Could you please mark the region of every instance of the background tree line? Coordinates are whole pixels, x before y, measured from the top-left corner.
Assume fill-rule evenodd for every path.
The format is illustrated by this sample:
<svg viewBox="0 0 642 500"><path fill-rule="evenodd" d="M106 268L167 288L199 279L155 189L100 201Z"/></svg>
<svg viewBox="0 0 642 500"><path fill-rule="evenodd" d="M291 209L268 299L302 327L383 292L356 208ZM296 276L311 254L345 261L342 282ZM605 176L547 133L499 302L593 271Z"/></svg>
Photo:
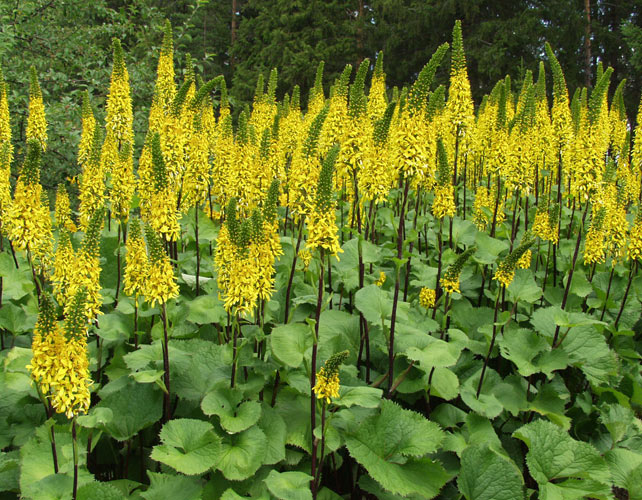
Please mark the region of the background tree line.
<svg viewBox="0 0 642 500"><path fill-rule="evenodd" d="M461 18L471 86L477 103L499 79L509 74L517 89L527 69L536 70L538 61L544 58L544 42L549 40L562 64L570 91L591 84L597 62L614 67L617 80L627 79L625 100L629 116L635 116L642 80L642 0L517 0L513 1L469 0L136 0L7 0L0 3L0 63L9 86L14 140L23 141L26 122L29 66L33 64L38 72L47 108L51 145L42 181L49 187L77 173L75 157L80 131L81 92L88 89L100 116L108 88L112 37L119 37L126 52L133 92L137 146L141 145L152 94L164 18L172 21L177 54L190 53L199 72L206 80L223 73L229 86L233 105L238 111L251 101L258 76L274 67L279 69L278 98L300 84L304 103L319 61L324 60L326 89L348 63L355 65L368 56L373 62L378 51L383 50L388 85L401 87L413 79L439 44L449 40L454 21ZM185 61L176 61L179 76L185 69ZM437 76L446 82L446 73Z"/></svg>

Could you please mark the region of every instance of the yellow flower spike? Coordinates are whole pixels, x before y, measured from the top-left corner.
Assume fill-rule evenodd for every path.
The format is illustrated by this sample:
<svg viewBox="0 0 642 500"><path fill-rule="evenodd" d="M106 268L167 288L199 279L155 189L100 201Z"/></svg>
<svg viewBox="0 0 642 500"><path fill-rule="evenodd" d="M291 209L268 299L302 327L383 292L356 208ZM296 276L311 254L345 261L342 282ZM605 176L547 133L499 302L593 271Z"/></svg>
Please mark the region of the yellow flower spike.
<svg viewBox="0 0 642 500"><path fill-rule="evenodd" d="M532 256L532 252L531 250L527 250L520 258L517 262L516 267L519 269L526 269L530 268Z"/></svg>
<svg viewBox="0 0 642 500"><path fill-rule="evenodd" d="M47 199L43 199L43 194L40 182L40 169L41 151L40 144L37 140L33 139L28 143L26 156L20 177L17 182L13 200L9 206L4 212L3 226L9 239L13 242L14 247L31 252L35 256L37 252L39 257L44 258L51 249L52 236L51 229L52 223Z"/></svg>
<svg viewBox="0 0 642 500"><path fill-rule="evenodd" d="M515 272L513 268L513 270L503 269L499 268L496 272L492 278L497 281L506 287L510 285L514 278Z"/></svg>
<svg viewBox="0 0 642 500"><path fill-rule="evenodd" d="M83 301L86 317L88 321L94 320L101 312L102 301L100 279L101 268L100 263L100 236L102 229L104 210L102 207L93 213L86 230L81 246L73 262L73 266L68 279L68 285L65 291L65 314L69 314L70 310L73 305L73 298L83 289L85 296Z"/></svg>
<svg viewBox="0 0 642 500"><path fill-rule="evenodd" d="M453 32L450 83L448 94L448 100L446 104L446 112L452 124L456 127L465 128L471 125L474 121L474 111L470 85L468 77L464 52L461 25L461 21L457 20L454 25Z"/></svg>
<svg viewBox="0 0 642 500"><path fill-rule="evenodd" d="M128 71L124 61L124 55L119 39L113 38L113 56L114 60L109 93L107 100L106 134L101 161L105 169L111 171L112 188L110 194L112 213L116 218L127 220L135 187L135 178L133 172L133 116L131 94Z"/></svg>
<svg viewBox="0 0 642 500"><path fill-rule="evenodd" d="M426 309L429 309L434 307L436 299L436 290L424 287L420 291L419 297L420 301L420 305ZM458 290L458 284L457 286L457 292Z"/></svg>
<svg viewBox="0 0 642 500"><path fill-rule="evenodd" d="M324 366L320 368L316 375L316 382L312 390L318 399L324 399L327 404L331 403L332 398L338 398L340 389L339 368L341 364L345 361L349 353L348 351L343 351L333 355L326 361Z"/></svg>
<svg viewBox="0 0 642 500"><path fill-rule="evenodd" d="M76 226L71 217L71 210L69 198L66 188L63 186L59 186L56 192L55 211L55 215L56 223L59 228L64 228L73 233L76 231Z"/></svg>
<svg viewBox="0 0 642 500"><path fill-rule="evenodd" d="M334 205L332 198L332 180L333 168L339 152L339 147L333 147L324 160L318 182L316 203L307 219L308 233L307 248L312 251L317 248L324 248L330 255L335 256L339 260L338 253L344 252L340 247L338 238Z"/></svg>
<svg viewBox="0 0 642 500"><path fill-rule="evenodd" d="M306 272L312 259L312 255L310 251L304 248L304 249L299 250L298 254L297 255L300 260L301 260L303 267L303 271Z"/></svg>
<svg viewBox="0 0 642 500"><path fill-rule="evenodd" d="M145 225L145 234L150 253L149 274L146 281L144 292L145 297L152 307L157 303L164 304L169 300L178 296L179 289L170 260L164 249L158 236L151 226Z"/></svg>
<svg viewBox="0 0 642 500"><path fill-rule="evenodd" d="M325 399L327 404L331 404L331 398L339 398L340 381L338 372L328 374L327 375L323 366L318 373L316 383L313 389L316 395L317 399Z"/></svg>
<svg viewBox="0 0 642 500"><path fill-rule="evenodd" d="M446 216L454 217L456 209L454 199L454 190L452 185L448 184L443 186L436 186L434 199L432 207L432 212L435 218L441 219Z"/></svg>
<svg viewBox="0 0 642 500"><path fill-rule="evenodd" d="M124 294L137 298L144 293L149 273L149 263L146 245L141 232L140 221L137 217L130 221L129 233L126 245L126 260L124 276Z"/></svg>
<svg viewBox="0 0 642 500"><path fill-rule="evenodd" d="M79 198L80 202L79 209L79 225L81 230L86 231L89 223L94 212L103 206L105 197L105 178L100 159L101 155L102 134L99 127L94 127L91 152L86 161L82 166L83 170L81 176L79 184Z"/></svg>
<svg viewBox="0 0 642 500"><path fill-rule="evenodd" d="M527 233L520 244L503 260L499 263L498 268L493 277L493 279L497 281L504 286L507 287L511 284L514 278L516 269L522 261L523 257L527 256L530 263L530 252L529 248L533 244L534 240L529 233Z"/></svg>
<svg viewBox="0 0 642 500"><path fill-rule="evenodd" d="M467 261L476 251L476 247L470 247L462 253L458 255L457 260L447 268L443 276L440 280L440 284L446 293L451 294L455 292L460 293L460 276L464 266Z"/></svg>
<svg viewBox="0 0 642 500"><path fill-rule="evenodd" d="M639 211L634 225L631 229L629 234L629 238L627 250L627 258L632 261L638 260L642 262L642 217L640 217L641 211Z"/></svg>
<svg viewBox="0 0 642 500"><path fill-rule="evenodd" d="M33 358L27 367L30 371L32 379L36 382L44 396L48 398L57 413L63 413L70 419L77 415L87 413L90 403L90 393L89 388L92 384L89 369L89 362L87 352L87 319L84 313L86 294L84 290L79 290L73 298L64 326L60 326L56 320L55 307L48 294L42 294L40 310L34 331L32 346Z"/></svg>
<svg viewBox="0 0 642 500"><path fill-rule="evenodd" d="M443 289L447 293L451 294L455 292L460 293L459 282L459 275L455 276L445 276L440 280L440 284Z"/></svg>
<svg viewBox="0 0 642 500"><path fill-rule="evenodd" d="M151 139L151 152L152 158L153 180L154 184L147 208L143 213L147 223L167 241L176 241L180 235L180 225L178 220L178 216L176 192L169 186L168 173L165 164L164 157L161 148L160 135L156 132Z"/></svg>
<svg viewBox="0 0 642 500"><path fill-rule="evenodd" d="M26 133L27 141L34 139L38 141L43 152L47 150L47 124L43 99L35 68L32 66L30 70L29 109Z"/></svg>
<svg viewBox="0 0 642 500"><path fill-rule="evenodd" d="M8 86L5 82L1 67L0 68L0 152L6 147L7 148L3 155L7 157L3 159L3 163L0 167L3 168L7 165L10 165L13 159L13 146L11 140L11 125L9 108L7 96L8 96Z"/></svg>
<svg viewBox="0 0 642 500"><path fill-rule="evenodd" d="M380 270L380 274L378 280L375 281L375 284L380 287L382 287L386 280L386 276L385 272L381 271Z"/></svg>
<svg viewBox="0 0 642 500"><path fill-rule="evenodd" d="M70 237L70 233L66 228L61 228L53 265L54 269L52 279L54 295L59 304L64 307L66 304L66 290L68 289L71 278L74 272L75 254Z"/></svg>
<svg viewBox="0 0 642 500"><path fill-rule="evenodd" d="M605 260L605 234L603 226L606 214L606 210L603 206L593 212L593 215L591 225L586 235L584 253L583 255L585 264L588 265L596 263L603 263Z"/></svg>

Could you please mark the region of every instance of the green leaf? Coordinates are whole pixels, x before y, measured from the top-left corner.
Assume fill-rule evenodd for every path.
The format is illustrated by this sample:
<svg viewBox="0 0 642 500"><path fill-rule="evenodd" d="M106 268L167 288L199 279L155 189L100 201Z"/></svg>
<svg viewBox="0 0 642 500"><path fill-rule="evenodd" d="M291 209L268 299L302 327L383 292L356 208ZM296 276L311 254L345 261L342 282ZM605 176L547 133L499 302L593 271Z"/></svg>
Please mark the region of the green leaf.
<svg viewBox="0 0 642 500"><path fill-rule="evenodd" d="M147 471L150 481L149 488L144 492L140 493L141 497L147 500L201 500L202 486L200 482L196 479L180 475L176 475L157 473Z"/></svg>
<svg viewBox="0 0 642 500"><path fill-rule="evenodd" d="M474 260L481 264L489 265L495 263L499 255L503 252L508 250L509 246L508 241L493 238L484 232L477 232L476 241L477 250L473 257Z"/></svg>
<svg viewBox="0 0 642 500"><path fill-rule="evenodd" d="M113 420L113 413L110 408L100 407L96 406L96 407L91 408L89 414L77 417L77 423L81 426L87 428L95 428L102 424L105 424Z"/></svg>
<svg viewBox="0 0 642 500"><path fill-rule="evenodd" d="M542 384L538 389L538 393L534 400L530 404L529 409L545 416L554 423L565 430L570 430L571 419L565 415L565 401L561 398L559 393L552 384Z"/></svg>
<svg viewBox="0 0 642 500"><path fill-rule="evenodd" d="M300 323L291 323L284 325L280 325L274 328L270 335L270 343L272 351L277 360L288 367L297 368L302 364L305 351L312 346L313 340L312 335L308 326Z"/></svg>
<svg viewBox="0 0 642 500"><path fill-rule="evenodd" d="M438 367L434 369L434 370L430 386L430 391L431 395L439 397L447 401L454 399L459 395L460 384L457 375L448 368Z"/></svg>
<svg viewBox="0 0 642 500"><path fill-rule="evenodd" d="M542 290L535 282L532 271L528 270L516 270L514 279L507 288L506 290L511 301L515 302L519 301L531 304L535 303L542 296Z"/></svg>
<svg viewBox="0 0 642 500"><path fill-rule="evenodd" d="M32 331L35 325L36 317L29 318L29 322L27 319L27 315L24 309L10 302L4 303L0 309L0 328L6 330L14 336L30 331Z"/></svg>
<svg viewBox="0 0 642 500"><path fill-rule="evenodd" d="M118 441L124 441L131 438L141 430L152 425L162 417L162 393L152 385L130 382L119 390L108 395L95 408L109 408L115 417L110 421L102 423L101 428Z"/></svg>
<svg viewBox="0 0 642 500"><path fill-rule="evenodd" d="M419 457L436 450L444 438L444 434L436 423L429 421L417 413L403 409L392 401L382 400L380 413L365 419L354 432L346 436L346 445L352 457L365 467L369 474L386 489L394 493L404 495L415 493L430 498L436 496L449 477L442 467L429 459L410 459L402 457Z"/></svg>
<svg viewBox="0 0 642 500"><path fill-rule="evenodd" d="M132 319L117 311L114 311L110 313L98 316L98 327L96 331L98 335L106 341L115 342L123 342L128 340L133 329Z"/></svg>
<svg viewBox="0 0 642 500"><path fill-rule="evenodd" d="M513 433L513 436L525 442L529 449L525 459L532 477L541 485L545 485L548 481L569 478L588 479L605 484L609 484L610 474L604 460L592 445L572 439L567 432L556 425L543 420L538 420L521 427Z"/></svg>
<svg viewBox="0 0 642 500"><path fill-rule="evenodd" d="M138 383L154 383L158 382L162 378L164 374L164 370L142 370L129 375Z"/></svg>
<svg viewBox="0 0 642 500"><path fill-rule="evenodd" d="M540 489L540 496L541 500L578 500L588 498L602 500L610 500L613 498L610 486L588 479L581 480L575 479L569 479L556 484L550 483L544 484Z"/></svg>
<svg viewBox="0 0 642 500"><path fill-rule="evenodd" d="M19 492L19 480L20 468L19 451L17 450L7 452L0 452L0 492L9 491Z"/></svg>
<svg viewBox="0 0 642 500"><path fill-rule="evenodd" d="M634 424L635 414L631 409L618 404L610 404L600 413L600 420L605 426L611 435L614 443L617 443L621 441L629 429Z"/></svg>
<svg viewBox="0 0 642 500"><path fill-rule="evenodd" d="M639 486L642 482L642 454L633 452L633 451L621 448L606 451L605 459L609 467L614 484L621 488L627 489L631 500L642 500L642 490Z"/></svg>
<svg viewBox="0 0 642 500"><path fill-rule="evenodd" d="M72 443L69 425L54 427L58 458L59 474L54 475L49 426L46 424L37 428L33 437L20 448L20 492L23 497L38 499L50 498L63 499L71 497L72 476L73 472ZM85 466L85 454L81 454L79 458L79 486L93 479ZM86 441L80 439L78 445L80 449L86 449Z"/></svg>
<svg viewBox="0 0 642 500"><path fill-rule="evenodd" d="M519 470L513 463L489 448L487 444L468 446L463 452L461 458L461 468L458 480L459 489L467 500L516 500L524 497L524 486L523 479Z"/></svg>
<svg viewBox="0 0 642 500"><path fill-rule="evenodd" d="M246 479L252 476L262 464L267 452L267 439L263 431L256 426L248 429L240 433L225 437L221 445L221 450L219 455L219 459L215 465L217 469L221 470L226 479L231 480L238 481Z"/></svg>
<svg viewBox="0 0 642 500"><path fill-rule="evenodd" d="M3 300L19 300L34 290L34 286L29 268L25 265L21 265L20 269L16 269L11 255L6 251L0 254L0 275L3 279Z"/></svg>
<svg viewBox="0 0 642 500"><path fill-rule="evenodd" d="M243 431L256 423L259 419L261 415L261 405L256 401L243 401L243 392L237 388L232 389L228 387L218 387L206 395L201 404L201 408L206 415L217 415L220 419L221 426L229 433L237 433Z"/></svg>
<svg viewBox="0 0 642 500"><path fill-rule="evenodd" d="M348 350L350 355L346 363L356 363L357 354L359 350L360 341L359 332L359 316L335 309L322 311L319 324L319 346L318 359L325 360L337 352Z"/></svg>
<svg viewBox="0 0 642 500"><path fill-rule="evenodd" d="M92 482L86 484L78 489L77 494L77 500L121 500L123 497L122 493L108 483L100 482Z"/></svg>
<svg viewBox="0 0 642 500"><path fill-rule="evenodd" d="M267 447L266 456L263 462L266 465L275 464L285 459L285 449L287 429L286 422L275 409L268 404L264 402L262 407L261 418L258 425L265 434L267 438Z"/></svg>
<svg viewBox="0 0 642 500"><path fill-rule="evenodd" d="M161 430L160 437L162 444L154 447L151 454L151 458L165 464L186 475L202 474L212 467L217 461L220 448L221 439L214 433L212 424L200 420L188 419L176 419L166 423Z"/></svg>
<svg viewBox="0 0 642 500"><path fill-rule="evenodd" d="M510 360L515 364L520 375L527 377L535 373L542 372L551 377L554 371L565 368L568 364L568 357L564 352L558 349L551 350L550 345L545 339L532 330L528 329L508 328L503 333L498 339L499 346L503 357Z"/></svg>
<svg viewBox="0 0 642 500"><path fill-rule="evenodd" d="M226 313L222 302L215 295L203 295L190 300L187 304L189 313L188 316L188 320L197 324L201 324L222 323L226 317Z"/></svg>
<svg viewBox="0 0 642 500"><path fill-rule="evenodd" d="M232 352L230 345L219 345L211 341L200 339L190 339L170 342L171 388L180 398L192 401L200 401L214 386L222 381L229 382L231 374Z"/></svg>
<svg viewBox="0 0 642 500"><path fill-rule="evenodd" d="M424 348L420 348L413 346L408 348L405 352L406 356L411 360L417 361L423 369L429 369L433 367L446 367L454 365L457 361L461 351L461 347L455 344L446 342L428 335L422 335L427 344Z"/></svg>
<svg viewBox="0 0 642 500"><path fill-rule="evenodd" d="M287 424L286 431L286 443L296 446L311 454L310 405L310 395L304 396L296 392L291 388L288 387L280 390L275 408ZM309 392L309 383L307 389Z"/></svg>
<svg viewBox="0 0 642 500"><path fill-rule="evenodd" d="M355 304L358 310L362 313L366 320L374 325L381 325L384 319L389 318L392 308L392 301L386 292L374 284L365 287L356 292L355 297Z"/></svg>
<svg viewBox="0 0 642 500"><path fill-rule="evenodd" d="M589 381L598 385L601 383L608 383L610 375L616 375L618 368L617 360L614 353L610 350L602 334L593 326L578 326L571 328L559 347L562 351L568 355L572 365L582 370L587 377ZM571 317L571 321L579 321L578 317ZM564 329L562 329L560 335L562 335Z"/></svg>
<svg viewBox="0 0 642 500"><path fill-rule="evenodd" d="M459 243L467 247L474 244L478 230L472 221L455 218L453 221L452 232L454 247L458 246Z"/></svg>
<svg viewBox="0 0 642 500"><path fill-rule="evenodd" d="M312 494L310 488L310 482L313 478L309 475L302 472L293 471L280 473L272 469L264 481L272 495L281 500L312 500Z"/></svg>
<svg viewBox="0 0 642 500"><path fill-rule="evenodd" d="M375 408L379 406L383 393L381 389L365 386L350 387L341 385L340 388L340 397L334 400L334 403L340 406L344 406L349 408L356 405L367 408Z"/></svg>
<svg viewBox="0 0 642 500"><path fill-rule="evenodd" d="M593 292L593 288L591 284L588 280L583 272L576 272L573 274L573 278L570 289L570 293L580 297L584 298ZM566 286L568 275L564 279L564 285Z"/></svg>
<svg viewBox="0 0 642 500"><path fill-rule="evenodd" d="M481 415L491 419L497 417L504 409L502 404L494 392L494 388L503 381L501 378L493 369L487 369L485 374L481 394L477 397L477 388L481 372L481 367L477 373L466 380L461 387L460 393L463 401L467 405L474 411Z"/></svg>

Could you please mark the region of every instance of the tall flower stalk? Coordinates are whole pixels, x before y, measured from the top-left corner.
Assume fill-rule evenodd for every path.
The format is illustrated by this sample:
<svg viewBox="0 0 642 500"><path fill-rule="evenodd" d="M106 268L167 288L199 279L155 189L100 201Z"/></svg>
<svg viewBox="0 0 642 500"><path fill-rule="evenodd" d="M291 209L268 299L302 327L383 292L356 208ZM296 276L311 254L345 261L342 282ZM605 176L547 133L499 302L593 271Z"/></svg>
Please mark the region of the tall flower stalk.
<svg viewBox="0 0 642 500"><path fill-rule="evenodd" d="M324 252L336 256L338 252L343 252L339 246L335 216L335 203L333 199L333 191L332 184L334 167L339 151L339 147L333 147L329 152L324 161L321 170L317 187L315 204L308 218L308 235L307 246L310 251L319 249L319 268L318 289L314 328L310 374L311 408L310 420L312 435L312 455L311 474L313 478L311 486L313 498L317 496L317 486L316 482L318 442L314 436L314 431L316 427L316 369L320 319L324 292Z"/></svg>

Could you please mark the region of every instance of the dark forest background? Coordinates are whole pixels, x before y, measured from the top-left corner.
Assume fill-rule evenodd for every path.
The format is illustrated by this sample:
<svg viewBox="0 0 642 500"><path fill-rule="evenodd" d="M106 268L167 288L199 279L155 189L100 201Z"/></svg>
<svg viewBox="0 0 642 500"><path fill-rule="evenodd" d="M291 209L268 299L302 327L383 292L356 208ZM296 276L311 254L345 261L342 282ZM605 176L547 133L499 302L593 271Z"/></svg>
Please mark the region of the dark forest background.
<svg viewBox="0 0 642 500"><path fill-rule="evenodd" d="M38 72L47 108L51 145L47 154L50 167L42 180L51 187L60 179L76 174L75 153L79 138L81 92L88 89L99 116L108 90L111 63L111 39L116 36L122 41L131 78L138 144L142 141L153 89L164 19L170 19L174 29L177 75L185 69L185 54L189 52L204 80L223 73L228 83L234 108L238 111L251 101L259 74L276 67L279 71L278 98L299 84L304 98L312 85L319 60L325 60L325 90L348 62L355 65L368 56L373 62L379 50L383 50L387 85L400 87L411 82L439 44L450 40L455 19L462 20L465 48L473 95L477 104L499 79L509 74L518 89L527 68L536 71L540 60L545 59L544 42L549 41L562 64L570 91L593 84L597 62L614 67L616 80L626 79L625 100L630 119L635 119L642 83L642 0L436 0L153 0L1 0L0 5L0 63L9 86L14 141L24 140L28 94L28 67L33 64ZM443 64L439 78L446 81L448 64Z"/></svg>

